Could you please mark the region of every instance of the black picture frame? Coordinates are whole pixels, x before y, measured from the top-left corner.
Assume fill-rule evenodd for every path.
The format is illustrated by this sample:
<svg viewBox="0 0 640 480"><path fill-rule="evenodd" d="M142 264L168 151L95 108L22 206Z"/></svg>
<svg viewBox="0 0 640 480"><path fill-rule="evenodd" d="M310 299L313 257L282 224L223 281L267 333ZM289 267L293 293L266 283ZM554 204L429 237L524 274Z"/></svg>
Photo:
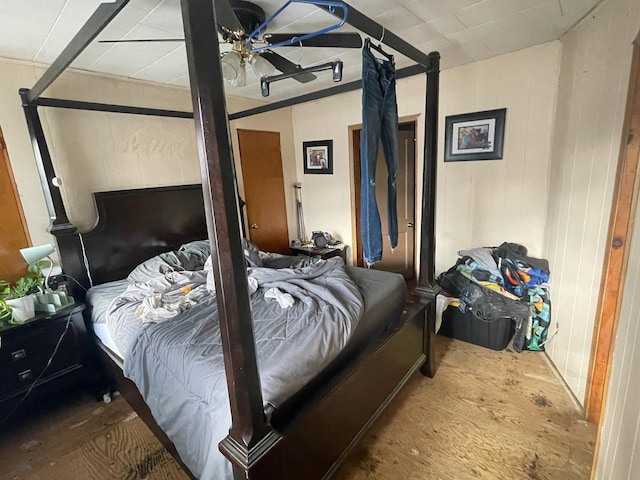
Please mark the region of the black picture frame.
<svg viewBox="0 0 640 480"><path fill-rule="evenodd" d="M504 134L506 115L506 108L492 110L447 116L445 123L445 137L444 162L503 159Z"/></svg>
<svg viewBox="0 0 640 480"><path fill-rule="evenodd" d="M333 174L333 140L321 140L319 141L313 141L303 142L303 158L304 174Z"/></svg>

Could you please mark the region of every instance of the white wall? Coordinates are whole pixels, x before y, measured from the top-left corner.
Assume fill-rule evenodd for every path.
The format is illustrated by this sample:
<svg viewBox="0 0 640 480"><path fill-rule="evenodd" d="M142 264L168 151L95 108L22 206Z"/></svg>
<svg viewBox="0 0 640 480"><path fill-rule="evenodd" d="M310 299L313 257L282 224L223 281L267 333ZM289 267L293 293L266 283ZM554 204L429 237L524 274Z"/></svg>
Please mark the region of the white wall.
<svg viewBox="0 0 640 480"><path fill-rule="evenodd" d="M441 75L439 133L436 259L436 272L444 270L454 262L459 249L493 245L509 240L527 245L532 255L542 255L547 191L547 176L560 54L560 42L551 43L444 71ZM350 163L349 126L361 123L361 91L356 91L293 107L293 117L296 165L302 188L307 232L319 229L332 232L348 243L352 242L352 224L351 209L352 175ZM504 155L503 160L443 163L444 120L447 115L494 109L507 107ZM400 117L418 115L417 137L418 177L422 179L425 78L420 76L401 80L397 84L398 112ZM334 175L303 175L302 141L334 139ZM422 196L420 188L415 198Z"/></svg>
<svg viewBox="0 0 640 480"><path fill-rule="evenodd" d="M436 268L438 272L451 266L461 248L498 245L504 241L519 243L527 247L531 256L542 257L546 213L547 179L561 49L559 42L552 42L446 71L442 73L438 187ZM507 107L503 160L443 163L444 131L445 115L495 109Z"/></svg>
<svg viewBox="0 0 640 480"><path fill-rule="evenodd" d="M607 0L562 38L563 46L557 112L549 178L549 204L544 253L549 258L552 274L553 321L560 329L548 346L548 353L578 399L584 400L589 365L594 321L597 306L616 167L618 160L633 41L640 27L640 6L636 0Z"/></svg>
<svg viewBox="0 0 640 480"><path fill-rule="evenodd" d="M39 110L56 170L63 183L62 192L69 219L82 230L90 228L97 218L90 193L98 191L177 184L197 183L201 181L193 121L178 119L46 108ZM19 87L31 87L44 70L41 65L0 58L0 121L33 244L50 243L53 239L46 231L49 221L22 110L17 92ZM70 70L66 72L45 92L45 96L139 106L191 111L191 98L188 89ZM284 171L291 172L284 180L292 184L295 176L290 110L284 110L232 122L231 135L237 153L237 128L254 128L259 124L272 131L280 131ZM258 106L262 103L228 96L227 103L231 112ZM295 213L293 190L285 188L290 231L295 232Z"/></svg>

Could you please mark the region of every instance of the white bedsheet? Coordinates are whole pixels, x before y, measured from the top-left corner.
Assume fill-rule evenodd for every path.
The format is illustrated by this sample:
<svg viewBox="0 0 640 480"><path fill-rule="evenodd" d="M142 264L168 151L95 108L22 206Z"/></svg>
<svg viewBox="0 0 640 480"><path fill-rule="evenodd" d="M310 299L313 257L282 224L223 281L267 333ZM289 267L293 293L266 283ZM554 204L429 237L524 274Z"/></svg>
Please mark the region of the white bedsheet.
<svg viewBox="0 0 640 480"><path fill-rule="evenodd" d="M93 287L87 292L86 302L91 306L91 318L95 335L99 338L101 342L122 360L124 356L117 346L110 333L106 323L106 312L111 302L127 289L129 282L125 279L116 281L110 282Z"/></svg>
<svg viewBox="0 0 640 480"><path fill-rule="evenodd" d="M94 323L93 325L94 333L106 347L118 356L120 360L123 360L124 358L110 334L107 325L103 323Z"/></svg>

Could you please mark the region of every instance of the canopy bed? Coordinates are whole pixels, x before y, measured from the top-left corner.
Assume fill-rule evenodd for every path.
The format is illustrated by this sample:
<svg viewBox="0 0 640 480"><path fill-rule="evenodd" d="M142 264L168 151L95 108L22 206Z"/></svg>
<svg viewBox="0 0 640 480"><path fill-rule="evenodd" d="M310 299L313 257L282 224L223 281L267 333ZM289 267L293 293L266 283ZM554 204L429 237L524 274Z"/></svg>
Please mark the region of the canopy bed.
<svg viewBox="0 0 640 480"><path fill-rule="evenodd" d="M358 88L359 81L232 115L226 112L221 65L210 59L219 57L218 37L214 27L218 14L226 8L225 0L181 0L194 113L47 98L40 95L127 4L128 0L102 3L56 60L31 89L21 89L20 93L50 218L49 232L56 237L64 272L86 286L99 287L121 281L140 265L156 256L207 237L216 291L210 304L218 319L211 322L212 314L203 314L202 324L217 329L220 340L219 356L230 425L227 436L212 443L227 458L235 479L269 479L330 478L350 450L416 370L430 376L434 375L434 222L438 103L439 53L424 54L349 5L346 22L418 63L397 73L399 77L424 73L427 80L424 162L419 278L413 293L418 302L406 303L396 288L380 289L380 285L394 282L374 277L385 273L342 269L340 259L326 260L323 268L331 271L331 286L344 280L346 291L363 300L364 319L347 341L311 374L302 372L299 388L271 403L268 369L263 356L261 327L257 324L254 297L250 292L251 279L268 284L270 274L259 267L248 269L240 219L228 125L229 120ZM91 231L79 233L68 218L38 112L39 106L195 119L203 184L94 193L99 221ZM175 424L185 423L197 428L200 417L169 422L156 419L159 406L149 398L164 394L150 385L135 384L122 375L123 360L117 349L101 336L95 342L121 393L179 461L184 460L196 475L208 476L197 466L208 461L184 457L192 454L206 457L211 451L190 452ZM105 310L91 296L87 300L95 313ZM156 350L151 357L159 360L164 351ZM165 390L164 397L178 396L175 391ZM332 7L322 4L317 6L333 13ZM74 297L84 298L83 291L74 291ZM203 415L202 402L196 411ZM347 300L345 304L353 305L359 302Z"/></svg>

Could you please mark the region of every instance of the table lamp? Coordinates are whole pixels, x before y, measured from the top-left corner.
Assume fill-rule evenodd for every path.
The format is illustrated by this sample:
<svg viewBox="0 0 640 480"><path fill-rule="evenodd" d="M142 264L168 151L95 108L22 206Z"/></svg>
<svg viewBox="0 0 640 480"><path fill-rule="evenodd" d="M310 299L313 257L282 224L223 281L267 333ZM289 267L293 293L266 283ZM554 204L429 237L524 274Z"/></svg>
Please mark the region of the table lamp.
<svg viewBox="0 0 640 480"><path fill-rule="evenodd" d="M49 256L56 250L52 244L41 245L20 249L20 252L29 265L34 265L41 260L46 259L50 262L50 266L46 275L44 285L45 289L48 289L48 280L53 268L54 263L52 258Z"/></svg>

